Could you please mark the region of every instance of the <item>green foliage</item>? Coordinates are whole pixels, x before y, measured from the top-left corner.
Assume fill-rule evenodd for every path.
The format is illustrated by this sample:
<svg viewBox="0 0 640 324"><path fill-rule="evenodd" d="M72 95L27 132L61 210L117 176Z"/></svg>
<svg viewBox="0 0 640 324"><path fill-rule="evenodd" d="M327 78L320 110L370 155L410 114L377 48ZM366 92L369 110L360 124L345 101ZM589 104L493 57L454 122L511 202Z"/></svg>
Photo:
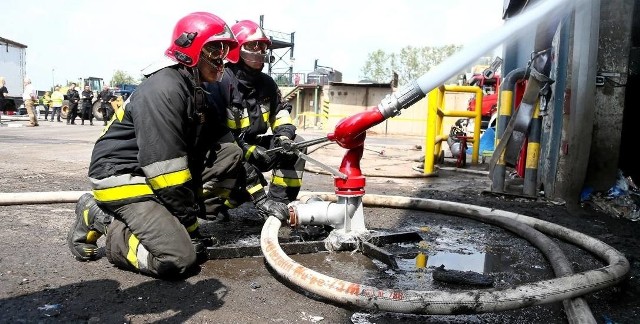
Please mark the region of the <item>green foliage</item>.
<svg viewBox="0 0 640 324"><path fill-rule="evenodd" d="M113 75L111 79L111 83L112 85L125 84L138 84L139 82L134 79L134 77L125 72L120 70L116 70Z"/></svg>
<svg viewBox="0 0 640 324"><path fill-rule="evenodd" d="M367 60L361 71L361 78L381 83L391 82L393 71L398 72L400 86L416 79L462 48L460 45L444 45L446 46L433 47L429 46L423 47L416 47L408 46L404 48L397 54L394 53L388 54L382 50L378 50L368 54Z"/></svg>

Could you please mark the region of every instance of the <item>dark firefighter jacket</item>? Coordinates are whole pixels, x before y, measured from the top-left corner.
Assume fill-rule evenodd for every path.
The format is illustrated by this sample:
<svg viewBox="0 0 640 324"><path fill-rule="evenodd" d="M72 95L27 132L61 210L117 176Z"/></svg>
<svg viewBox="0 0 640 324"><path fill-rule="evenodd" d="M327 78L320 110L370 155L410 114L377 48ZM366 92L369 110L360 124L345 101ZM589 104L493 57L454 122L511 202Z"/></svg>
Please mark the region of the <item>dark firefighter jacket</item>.
<svg viewBox="0 0 640 324"><path fill-rule="evenodd" d="M102 90L98 95L97 99L100 100L101 100L102 103L107 103L111 100L113 96L110 90Z"/></svg>
<svg viewBox="0 0 640 324"><path fill-rule="evenodd" d="M221 122L227 125L236 138L252 144L257 136L265 134L270 126L275 136L284 135L291 139L295 136L295 127L291 122L291 105L282 101L281 95L276 83L271 77L264 73L246 68L243 62L235 64L227 63L222 81L218 83L212 83L208 85L209 99L217 107L227 108L219 112L221 116L227 116Z"/></svg>
<svg viewBox="0 0 640 324"><path fill-rule="evenodd" d="M69 101L71 105L77 105L80 99L80 96L78 91L74 89L69 89L67 93L67 98Z"/></svg>
<svg viewBox="0 0 640 324"><path fill-rule="evenodd" d="M82 95L82 106L85 107L91 107L92 105L92 100L94 96L92 91L90 90L83 90Z"/></svg>
<svg viewBox="0 0 640 324"><path fill-rule="evenodd" d="M197 216L201 212L198 206L198 197L206 151L217 138L204 127L203 121L210 117L211 111L205 107L206 99L201 91L199 96L201 104L195 104L194 91L195 83L191 72L187 68L176 65L161 69L147 78L117 113L95 144L89 169L89 176L92 183L96 199L102 203L121 204L136 201L153 199L158 200L164 205L190 230L190 226L197 226Z"/></svg>

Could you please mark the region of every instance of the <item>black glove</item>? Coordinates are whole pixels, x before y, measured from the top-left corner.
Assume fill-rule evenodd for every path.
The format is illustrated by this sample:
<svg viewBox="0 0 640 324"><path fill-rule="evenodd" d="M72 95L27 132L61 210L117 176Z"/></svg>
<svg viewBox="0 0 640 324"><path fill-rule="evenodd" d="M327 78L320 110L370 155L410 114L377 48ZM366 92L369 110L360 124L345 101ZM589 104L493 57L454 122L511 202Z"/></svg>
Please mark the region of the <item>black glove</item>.
<svg viewBox="0 0 640 324"><path fill-rule="evenodd" d="M281 202L276 201L268 199L266 197L262 199L255 202L255 204L259 211L262 217L266 220L269 216L273 216L277 218L281 221L286 222L289 218L289 209L287 205Z"/></svg>
<svg viewBox="0 0 640 324"><path fill-rule="evenodd" d="M281 147L284 149L280 151L278 151L278 153L289 156L296 156L297 154L293 151L290 149L294 146L294 141L285 136L276 136L278 137L274 137L274 143L275 147Z"/></svg>
<svg viewBox="0 0 640 324"><path fill-rule="evenodd" d="M267 164L272 161L272 157L267 153L265 148L261 146L257 145L251 145L246 143L242 145L242 148L245 153L245 157L248 162L255 163L262 163Z"/></svg>
<svg viewBox="0 0 640 324"><path fill-rule="evenodd" d="M199 229L195 229L195 230L189 233L190 239L196 253L196 255L199 261L206 261L207 257L206 248L212 246L220 244L215 237L209 236L205 236L200 233Z"/></svg>

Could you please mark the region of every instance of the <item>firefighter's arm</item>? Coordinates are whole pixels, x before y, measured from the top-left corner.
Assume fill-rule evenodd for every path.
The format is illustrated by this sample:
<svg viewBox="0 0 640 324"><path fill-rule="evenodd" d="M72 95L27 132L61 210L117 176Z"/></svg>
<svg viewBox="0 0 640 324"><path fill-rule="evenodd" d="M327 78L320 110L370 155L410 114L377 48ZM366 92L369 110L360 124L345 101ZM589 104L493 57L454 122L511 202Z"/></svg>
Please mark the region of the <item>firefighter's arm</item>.
<svg viewBox="0 0 640 324"><path fill-rule="evenodd" d="M274 135L274 137L278 138L283 136L289 139L293 139L295 137L296 127L292 124L292 120L291 115L292 108L291 104L287 101L283 100L280 90L276 88L276 94L275 103L271 106L275 106L275 110L270 114L270 118L269 122Z"/></svg>

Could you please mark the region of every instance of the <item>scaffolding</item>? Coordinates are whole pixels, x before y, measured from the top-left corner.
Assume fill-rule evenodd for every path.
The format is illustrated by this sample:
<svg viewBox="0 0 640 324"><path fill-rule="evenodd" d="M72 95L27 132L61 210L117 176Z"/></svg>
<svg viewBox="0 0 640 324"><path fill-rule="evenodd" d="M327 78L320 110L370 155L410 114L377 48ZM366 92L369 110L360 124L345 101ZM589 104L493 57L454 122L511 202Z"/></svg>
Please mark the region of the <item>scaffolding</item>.
<svg viewBox="0 0 640 324"><path fill-rule="evenodd" d="M272 44L269 50L269 54L273 59L267 63L267 74L273 78L279 86L293 86L302 81L293 71L294 57L294 36L295 32L287 33L265 29L264 26L264 15L260 15L260 20L259 24L266 34L271 40Z"/></svg>

